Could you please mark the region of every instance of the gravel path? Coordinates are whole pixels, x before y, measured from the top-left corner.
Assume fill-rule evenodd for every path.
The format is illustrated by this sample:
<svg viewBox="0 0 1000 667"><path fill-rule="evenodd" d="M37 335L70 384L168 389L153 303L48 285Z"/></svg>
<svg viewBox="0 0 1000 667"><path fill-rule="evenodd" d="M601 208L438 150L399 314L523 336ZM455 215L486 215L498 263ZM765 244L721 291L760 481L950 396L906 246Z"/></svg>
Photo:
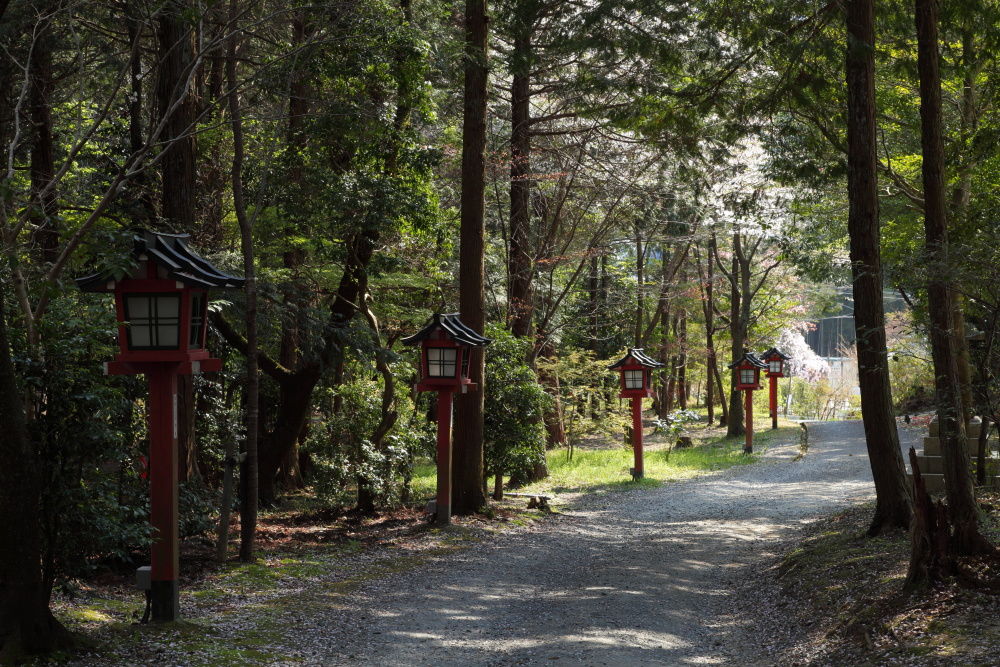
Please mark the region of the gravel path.
<svg viewBox="0 0 1000 667"><path fill-rule="evenodd" d="M560 518L529 530L500 536L456 554L433 560L419 576L388 577L367 585L343 606L318 626L313 641L296 657L319 665L700 665L749 665L758 661L755 647L739 639L740 618L729 614L728 596L744 569L814 516L874 494L860 421L811 424L809 452L797 462L798 443L772 447L760 465L736 467L714 476L634 492L585 498ZM901 432L904 449L917 437L913 432Z"/></svg>

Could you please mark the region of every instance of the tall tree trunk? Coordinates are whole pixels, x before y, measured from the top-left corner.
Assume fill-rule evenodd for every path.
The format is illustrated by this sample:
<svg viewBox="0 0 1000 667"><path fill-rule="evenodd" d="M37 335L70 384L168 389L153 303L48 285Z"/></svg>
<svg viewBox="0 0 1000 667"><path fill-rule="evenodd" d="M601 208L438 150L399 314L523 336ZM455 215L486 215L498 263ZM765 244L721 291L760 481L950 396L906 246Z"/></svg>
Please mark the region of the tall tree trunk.
<svg viewBox="0 0 1000 667"><path fill-rule="evenodd" d="M848 176L850 255L852 267L856 338L862 411L866 440L877 496L875 512L868 535L876 535L886 526L909 526L912 506L895 421L889 379L882 292L883 284L880 257L880 231L878 195L874 73L874 0L848 0L846 17L848 36L846 56L846 74L848 97Z"/></svg>
<svg viewBox="0 0 1000 667"><path fill-rule="evenodd" d="M951 294L944 165L944 155L941 131L941 88L938 49L937 0L915 0L915 19L918 42L918 69L920 80L922 166L926 245L931 275L928 285L928 303L931 345L936 380L937 408L948 511L953 531L950 547L954 553L962 555L991 552L992 548L979 531L979 511L973 488L970 459L964 425L958 369L958 349L952 328L954 303Z"/></svg>
<svg viewBox="0 0 1000 667"><path fill-rule="evenodd" d="M739 258L742 254L742 238L738 232L733 234L733 247L732 268L729 276L731 292L730 331L732 340L731 357L734 362L743 355L747 334L747 321L742 317L746 310L743 301L749 301L749 294L746 289L740 289L745 283L748 287L749 281L743 279L743 261ZM737 374L736 369L730 369L730 397L727 424L727 437L738 437L746 434L742 396L740 391L736 390Z"/></svg>
<svg viewBox="0 0 1000 667"><path fill-rule="evenodd" d="M476 332L482 334L485 329L485 279L484 256L485 232L485 160L488 69L487 64L487 13L486 0L465 0L465 65L460 243L460 309L463 322ZM471 380L479 385L479 391L456 395L453 461L452 514L470 514L485 506L486 500L483 485L483 460L484 356L482 348L472 348L469 371Z"/></svg>
<svg viewBox="0 0 1000 667"><path fill-rule="evenodd" d="M702 297L701 301L705 325L706 341L706 399L707 421L710 425L714 423L715 413L715 378L718 373L714 336L714 316L715 312L714 297L714 273L715 235L713 230L709 238L708 257L707 265L704 273L702 272L700 257L696 255L698 271L702 286Z"/></svg>
<svg viewBox="0 0 1000 667"><path fill-rule="evenodd" d="M530 82L528 70L531 57L530 22L524 17L523 25L519 25L513 44L514 72L512 76L511 98L510 231L509 275L510 327L513 335L520 338L530 335L532 328L533 303L532 286L534 271L534 253L531 240L530 194L531 190L530 169L531 144L529 131L530 117Z"/></svg>
<svg viewBox="0 0 1000 667"><path fill-rule="evenodd" d="M641 232L637 230L635 239L636 259L636 273L637 283L635 326L634 347L642 347L642 339L644 316L645 309L644 308L644 252Z"/></svg>
<svg viewBox="0 0 1000 667"><path fill-rule="evenodd" d="M51 98L53 92L52 51L52 22L47 16L37 25L29 64L30 86L30 114L33 133L30 156L31 194L33 201L31 219L35 228L34 241L40 249L40 256L44 264L55 263L59 253L58 209L55 189L49 189L46 195L41 194L54 178L55 172L51 109L52 105ZM44 7L40 10L47 14L52 8Z"/></svg>
<svg viewBox="0 0 1000 667"><path fill-rule="evenodd" d="M247 214L243 188L244 141L237 72L237 50L238 40L236 26L238 11L237 0L229 0L229 30L231 35L228 41L226 60L226 77L230 91L229 109L233 138L233 154L231 177L234 209L239 223L245 283L246 313L246 357L247 363L245 460L242 468L244 493L241 499L240 518L241 526L240 561L252 562L255 542L258 508L258 471L259 393L257 299L255 276L255 262L251 219Z"/></svg>
<svg viewBox="0 0 1000 667"><path fill-rule="evenodd" d="M196 202L195 183L196 178L194 126L197 110L192 88L192 68L194 64L194 31L185 21L183 13L187 6L187 1L165 5L158 18L159 59L157 86L157 95L160 119L166 118L164 140L169 142L161 163L162 181L161 216L169 221L175 231L193 232L196 226L195 211Z"/></svg>
<svg viewBox="0 0 1000 667"><path fill-rule="evenodd" d="M141 49L131 50L130 59L129 131L129 145L131 153L136 154L143 148L145 141L143 130L143 79ZM126 185L129 201L128 207L133 223L142 228L150 226L155 215L155 206L146 187L147 179L145 170L135 175ZM125 22L130 46L139 40L142 21L142 11L139 0L126 0L124 8Z"/></svg>
<svg viewBox="0 0 1000 667"><path fill-rule="evenodd" d="M590 265L589 288L588 292L589 298L589 323L590 333L588 343L588 350L592 352L597 359L599 351L600 323L599 315L600 307L599 274L599 267L596 251L591 250L596 254L592 254L590 258Z"/></svg>
<svg viewBox="0 0 1000 667"><path fill-rule="evenodd" d="M50 588L44 585L41 566L42 548L39 510L40 506L41 483L36 451L27 434L20 390L17 386L11 357L5 315L0 307L0 435L0 514L4 517L0 524L0 597L0 664L19 662L26 654L46 653L73 644L71 635L52 614L48 607ZM0 305L5 301L5 284L0 280Z"/></svg>
<svg viewBox="0 0 1000 667"><path fill-rule="evenodd" d="M689 390L687 378L687 366L688 362L687 349L687 309L682 307L679 314L678 331L678 352L676 365L677 387L677 404L680 409L687 409L688 405L688 396Z"/></svg>
<svg viewBox="0 0 1000 667"><path fill-rule="evenodd" d="M183 6L167 4L158 20L159 60L157 87L157 95L160 118L166 120L164 138L168 143L161 164L162 183L161 216L169 222L172 231L194 232L196 228L195 212L196 206L196 182L194 125L197 111L192 88L192 68L194 64L194 33L183 17ZM197 457L194 427L194 378L189 375L180 375L177 382L178 404L178 467L180 479L188 479L197 476Z"/></svg>

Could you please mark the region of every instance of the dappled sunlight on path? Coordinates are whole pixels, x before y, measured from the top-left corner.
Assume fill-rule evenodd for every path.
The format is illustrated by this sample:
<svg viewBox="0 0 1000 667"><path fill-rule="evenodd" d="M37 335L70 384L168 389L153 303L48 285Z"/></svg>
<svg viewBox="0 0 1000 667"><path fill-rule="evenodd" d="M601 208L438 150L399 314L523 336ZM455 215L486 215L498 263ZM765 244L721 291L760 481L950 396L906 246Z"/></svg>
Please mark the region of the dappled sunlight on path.
<svg viewBox="0 0 1000 667"><path fill-rule="evenodd" d="M643 488L611 496L585 497L561 517L430 561L423 571L374 581L355 594L338 614L358 630L339 632L332 617L324 650L314 657L317 664L416 665L503 665L526 664L593 665L678 665L755 664L755 656L745 656L728 644L734 619L728 617L729 595L742 571L818 514L874 494L860 422L810 424L810 448L799 461L797 443L772 447L757 465L734 467L720 474L651 489Z"/></svg>

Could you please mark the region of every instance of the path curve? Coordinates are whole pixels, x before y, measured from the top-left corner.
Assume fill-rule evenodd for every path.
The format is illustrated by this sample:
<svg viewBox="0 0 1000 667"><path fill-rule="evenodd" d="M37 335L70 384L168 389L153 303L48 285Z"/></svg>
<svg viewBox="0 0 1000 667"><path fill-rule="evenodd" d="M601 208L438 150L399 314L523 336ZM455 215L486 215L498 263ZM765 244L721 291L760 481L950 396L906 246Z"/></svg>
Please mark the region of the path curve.
<svg viewBox="0 0 1000 667"><path fill-rule="evenodd" d="M804 458L796 461L797 445L782 445L769 450L758 465L733 468L713 476L626 493L586 498L562 517L534 529L501 536L463 551L436 559L421 572L371 582L336 614L340 622L320 629L315 643L298 655L312 664L401 666L418 665L746 665L756 662L752 647L739 647L726 617L733 588L743 569L761 560L761 554L818 514L874 495L860 421L810 424L810 449ZM905 449L915 437L911 431L900 434Z"/></svg>

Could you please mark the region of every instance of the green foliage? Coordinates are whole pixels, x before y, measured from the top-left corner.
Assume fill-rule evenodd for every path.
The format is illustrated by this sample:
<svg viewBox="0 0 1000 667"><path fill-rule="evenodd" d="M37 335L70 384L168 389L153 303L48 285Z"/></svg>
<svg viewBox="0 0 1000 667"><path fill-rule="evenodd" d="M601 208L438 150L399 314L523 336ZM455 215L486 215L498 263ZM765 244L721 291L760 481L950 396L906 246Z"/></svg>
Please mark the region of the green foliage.
<svg viewBox="0 0 1000 667"><path fill-rule="evenodd" d="M403 392L397 392L397 411L403 415L411 415L405 425L399 424L386 436L379 447L370 440L381 417L382 380L360 360L354 358L345 369L345 381L340 386L326 389L320 396L319 411L323 418L314 423L304 449L312 458L313 467L309 480L315 493L325 502L332 504L344 503L357 493L357 484L363 484L373 494L377 505L390 505L409 499L414 458L433 451L434 431L425 420L419 418ZM341 401L339 411L334 410L334 399ZM399 362L396 366L397 373L405 365Z"/></svg>
<svg viewBox="0 0 1000 667"><path fill-rule="evenodd" d="M559 397L562 404L567 442L570 458L575 446L588 435L599 434L616 438L620 436L630 419L620 402L611 398L617 395L617 377L607 369L608 362L596 359L593 352L567 348L558 358L540 359L537 364L540 371L559 377Z"/></svg>
<svg viewBox="0 0 1000 667"><path fill-rule="evenodd" d="M21 386L33 394L38 411L28 423L30 437L38 452L43 480L42 515L46 576L53 581L64 581L91 571L101 558L129 562L134 551L147 548L151 542L148 520L148 485L142 477L140 459L146 452L141 443L146 431L141 412L134 409L145 389L140 377L124 377L111 381L102 372L102 362L114 355L115 317L106 303L87 294L55 301L41 354L33 359L23 340L13 340L15 362Z"/></svg>
<svg viewBox="0 0 1000 667"><path fill-rule="evenodd" d="M889 378L894 405L898 410L907 411L920 410L928 407L934 395L934 380L933 367L925 335L912 327L912 318L904 312L891 317L889 323L888 349L889 359Z"/></svg>
<svg viewBox="0 0 1000 667"><path fill-rule="evenodd" d="M699 420L701 416L695 411L687 409L678 409L661 418L654 419L655 433L665 433L669 443L683 432L686 424Z"/></svg>
<svg viewBox="0 0 1000 667"><path fill-rule="evenodd" d="M544 412L553 402L538 383L534 373L525 361L530 345L529 341L515 338L510 332L496 324L488 325L486 335L493 341L486 349L485 363L484 452L486 469L493 474L501 473L509 475L526 474L539 462L545 448Z"/></svg>

